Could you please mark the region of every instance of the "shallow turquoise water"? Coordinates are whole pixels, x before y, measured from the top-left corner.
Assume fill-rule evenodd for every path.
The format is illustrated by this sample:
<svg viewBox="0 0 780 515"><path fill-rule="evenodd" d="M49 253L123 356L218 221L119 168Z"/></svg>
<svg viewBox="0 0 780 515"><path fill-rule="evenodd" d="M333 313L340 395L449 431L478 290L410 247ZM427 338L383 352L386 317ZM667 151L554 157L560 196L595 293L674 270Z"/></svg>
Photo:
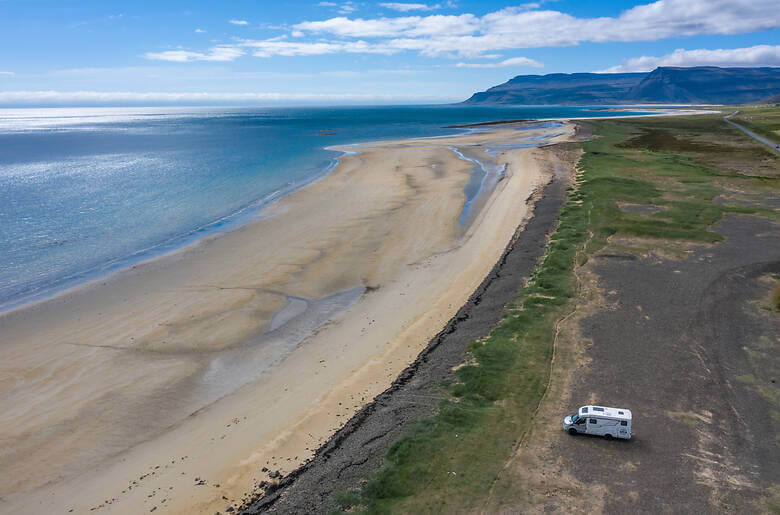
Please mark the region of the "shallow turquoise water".
<svg viewBox="0 0 780 515"><path fill-rule="evenodd" d="M214 231L226 230L246 221L270 201L323 175L333 167L339 154L324 147L380 139L446 135L463 131L443 126L498 120L602 116L614 113L575 107L507 107L399 106L386 107L238 109L218 108L70 109L0 109L0 309L8 308L183 246Z"/></svg>

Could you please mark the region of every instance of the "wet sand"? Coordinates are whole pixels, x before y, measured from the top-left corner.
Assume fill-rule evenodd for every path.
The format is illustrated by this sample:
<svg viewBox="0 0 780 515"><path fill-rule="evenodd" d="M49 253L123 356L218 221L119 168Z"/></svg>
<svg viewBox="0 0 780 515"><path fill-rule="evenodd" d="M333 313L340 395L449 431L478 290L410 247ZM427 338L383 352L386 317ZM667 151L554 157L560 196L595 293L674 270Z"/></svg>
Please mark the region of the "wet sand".
<svg viewBox="0 0 780 515"><path fill-rule="evenodd" d="M334 499L342 492L359 489L366 479L383 466L388 450L419 420L432 416L438 411L442 393L442 383L453 380L453 370L462 365L467 347L493 329L505 313L505 306L516 298L545 252L549 236L557 225L560 210L565 202L579 152L561 145L533 149L533 157L546 173L553 172L552 180L534 193L533 212L518 230L495 266L472 295L447 324L429 343L413 363L402 372L391 386L358 412L319 449L313 459L275 483L255 490L250 500L238 508L239 513L327 513L340 509Z"/></svg>
<svg viewBox="0 0 780 515"><path fill-rule="evenodd" d="M386 142L345 149L352 151L330 175L274 204L257 220L241 228L40 303L0 316L0 459L4 473L0 479L0 511L103 511L137 513L155 508L167 512L214 512L251 489L254 482L265 479L261 467L284 472L296 468L355 411L385 389L464 303L493 266L527 212L526 200L544 178L529 149L512 148L524 138L572 132L568 126L527 131L509 127L457 137ZM453 148L467 148L506 167L506 174L467 227L459 223L473 164L458 157ZM488 157L484 144L497 149Z"/></svg>

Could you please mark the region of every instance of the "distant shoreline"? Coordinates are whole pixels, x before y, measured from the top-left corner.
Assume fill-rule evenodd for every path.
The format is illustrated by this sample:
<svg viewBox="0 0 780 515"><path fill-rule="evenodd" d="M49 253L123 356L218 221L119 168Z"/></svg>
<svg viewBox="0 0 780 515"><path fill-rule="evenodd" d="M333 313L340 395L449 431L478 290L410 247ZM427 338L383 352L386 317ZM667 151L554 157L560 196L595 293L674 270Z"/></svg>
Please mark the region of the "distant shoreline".
<svg viewBox="0 0 780 515"><path fill-rule="evenodd" d="M684 116L694 114L710 114L717 113L717 111L706 110L705 107L717 107L715 106L697 106L703 109L694 109L695 106L671 106L655 108L638 106L631 109L615 107L595 108L588 108L587 111L600 112L626 112L627 114L623 116L602 116L580 117L550 118L521 119L511 120L499 120L466 124L451 125L443 127L453 129L483 127L484 126L497 126L509 124L545 122L554 121L586 121L590 119L595 119L595 120L607 118L613 119L643 117L650 116Z"/></svg>
<svg viewBox="0 0 780 515"><path fill-rule="evenodd" d="M513 120L507 120L493 121L454 125L445 126L442 128L448 129L469 128L473 127L488 126L509 124L533 122L538 120L532 119L517 119Z"/></svg>

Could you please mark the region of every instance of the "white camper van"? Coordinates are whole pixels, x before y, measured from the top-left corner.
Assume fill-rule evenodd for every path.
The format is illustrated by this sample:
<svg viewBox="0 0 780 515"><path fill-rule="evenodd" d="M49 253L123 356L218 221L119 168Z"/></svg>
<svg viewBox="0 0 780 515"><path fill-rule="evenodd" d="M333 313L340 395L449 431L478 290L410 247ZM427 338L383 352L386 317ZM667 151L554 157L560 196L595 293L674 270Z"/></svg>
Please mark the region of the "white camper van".
<svg viewBox="0 0 780 515"><path fill-rule="evenodd" d="M563 428L573 435L581 433L585 434L600 435L608 439L615 438L631 439L632 412L627 409L587 405L579 408L578 412L573 415L566 416L563 422Z"/></svg>

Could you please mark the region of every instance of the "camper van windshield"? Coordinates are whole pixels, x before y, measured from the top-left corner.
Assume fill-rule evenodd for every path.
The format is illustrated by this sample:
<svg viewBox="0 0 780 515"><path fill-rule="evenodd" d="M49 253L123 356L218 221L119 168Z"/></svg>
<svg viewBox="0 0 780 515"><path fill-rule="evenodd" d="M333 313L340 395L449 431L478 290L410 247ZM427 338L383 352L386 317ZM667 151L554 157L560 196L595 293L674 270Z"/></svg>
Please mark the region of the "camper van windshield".
<svg viewBox="0 0 780 515"><path fill-rule="evenodd" d="M579 414L574 414L571 418L572 423L576 423L579 418Z"/></svg>

